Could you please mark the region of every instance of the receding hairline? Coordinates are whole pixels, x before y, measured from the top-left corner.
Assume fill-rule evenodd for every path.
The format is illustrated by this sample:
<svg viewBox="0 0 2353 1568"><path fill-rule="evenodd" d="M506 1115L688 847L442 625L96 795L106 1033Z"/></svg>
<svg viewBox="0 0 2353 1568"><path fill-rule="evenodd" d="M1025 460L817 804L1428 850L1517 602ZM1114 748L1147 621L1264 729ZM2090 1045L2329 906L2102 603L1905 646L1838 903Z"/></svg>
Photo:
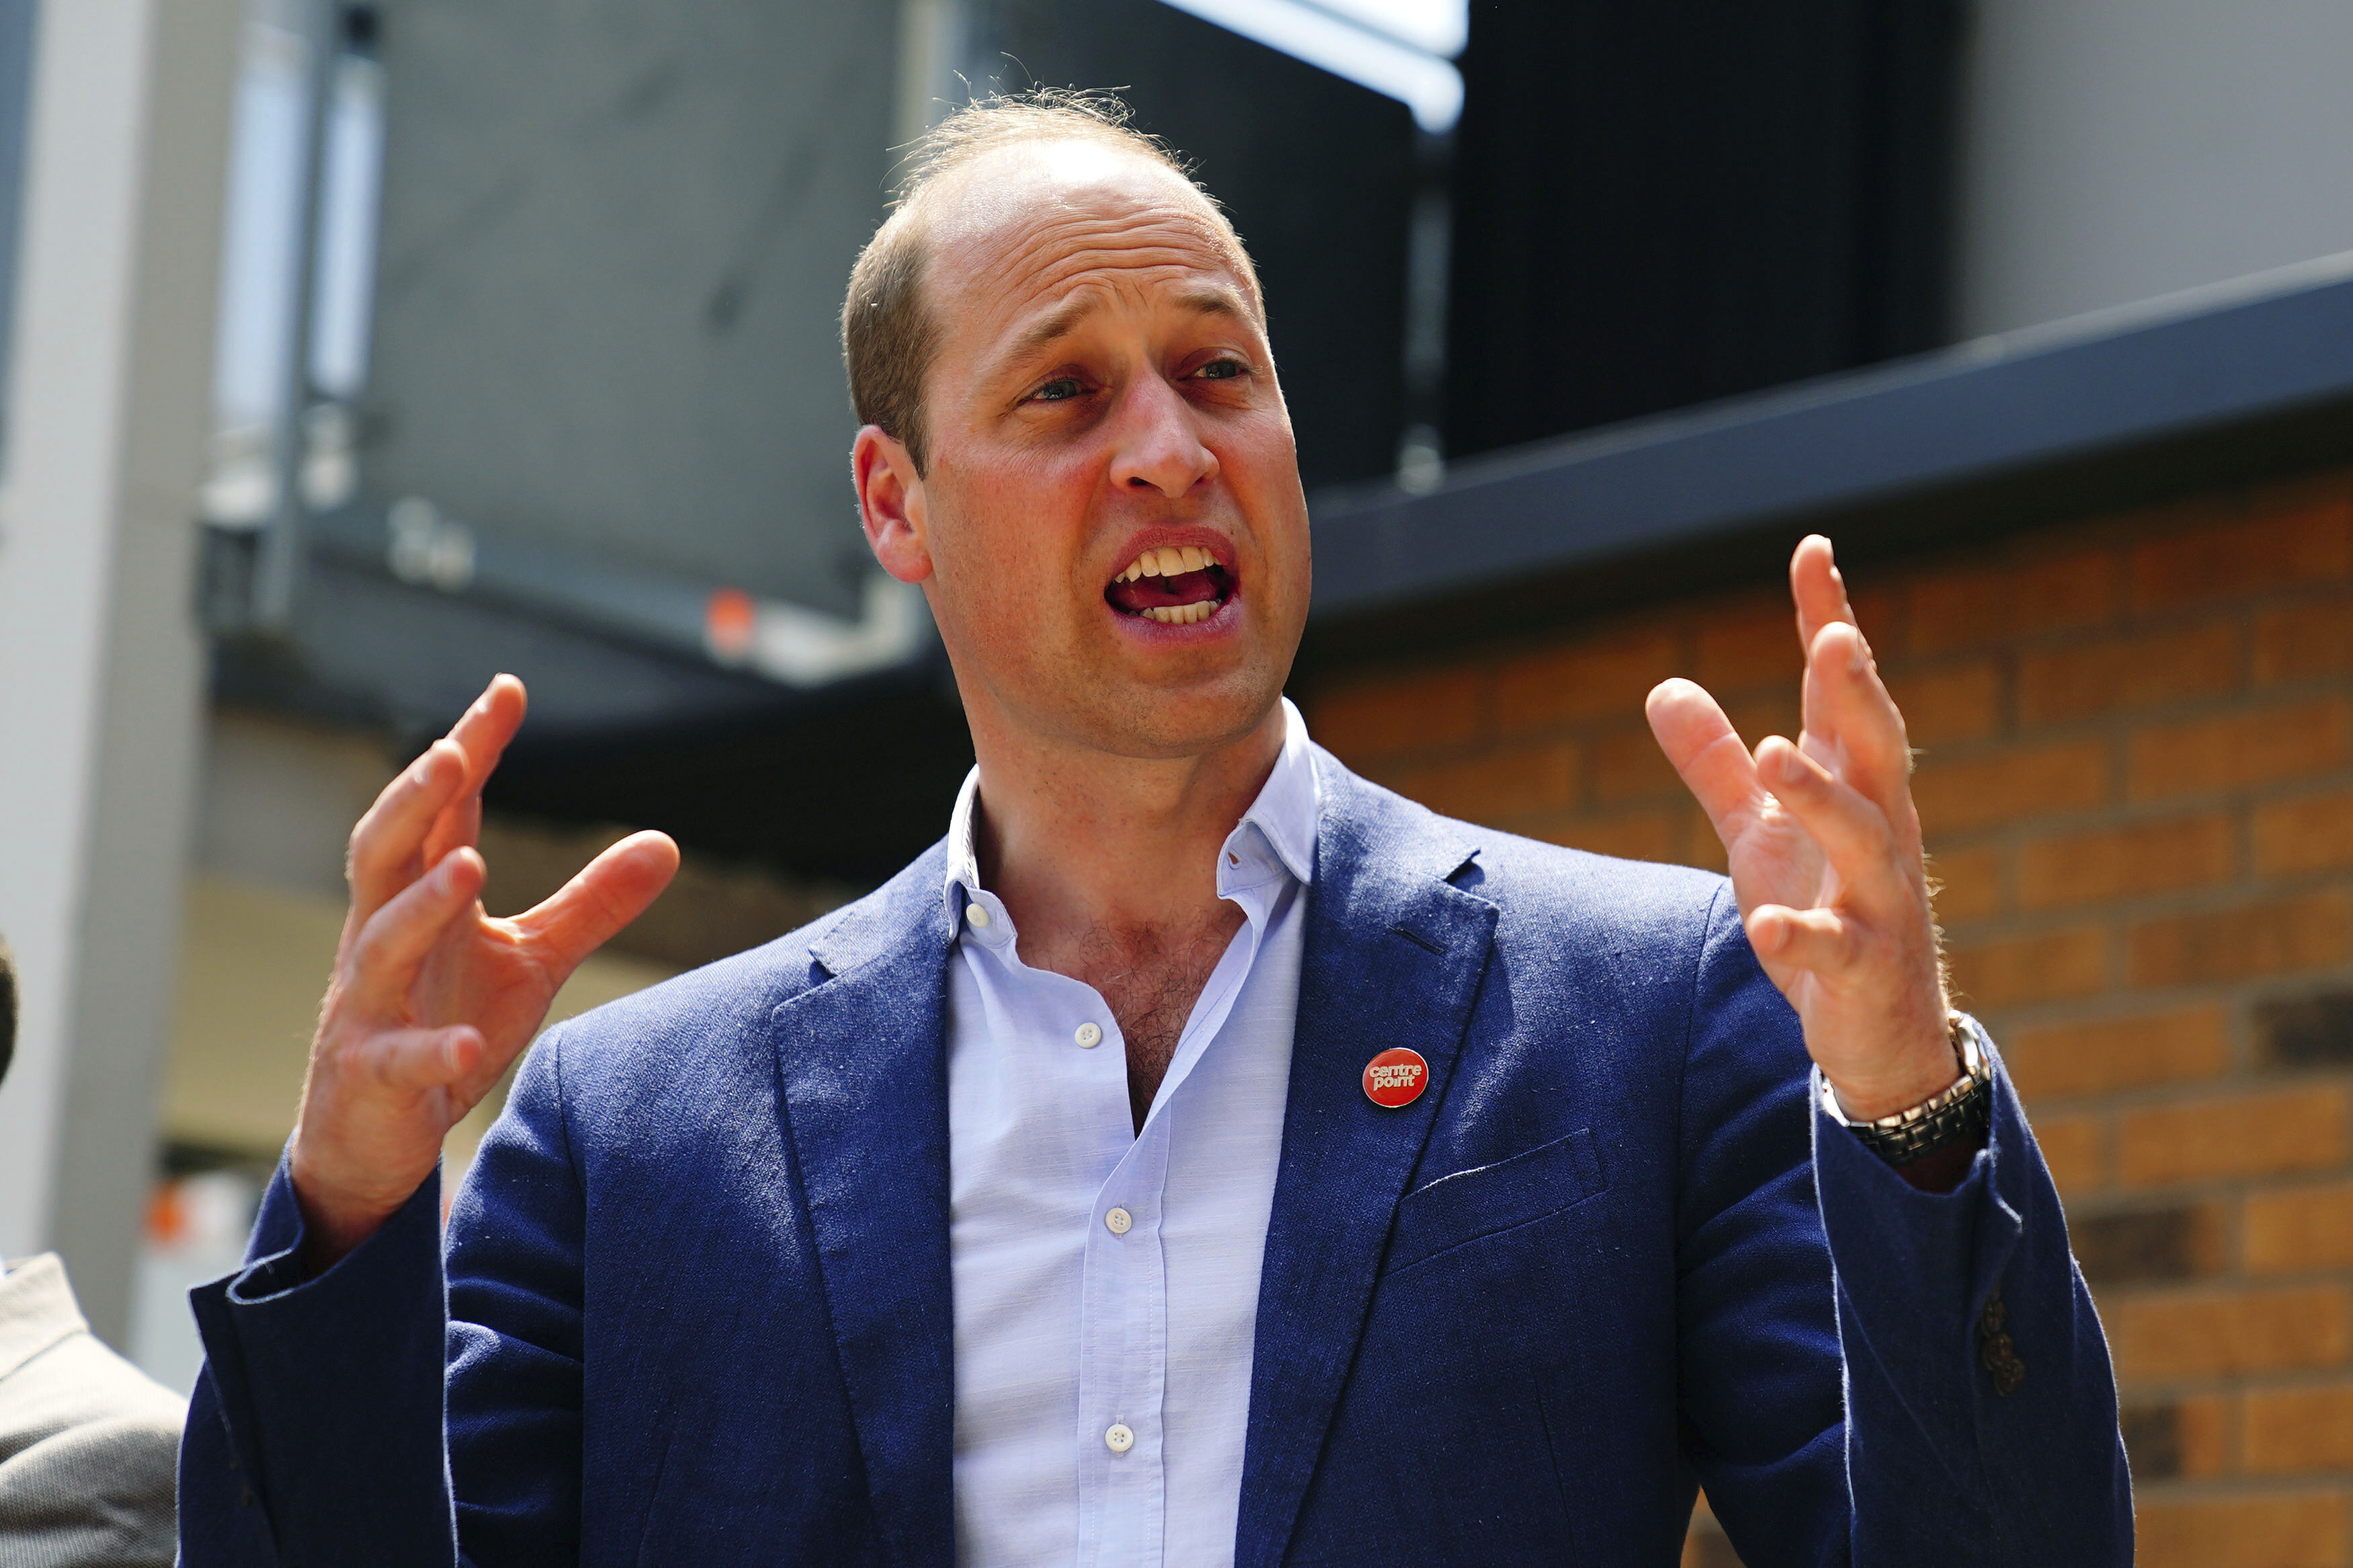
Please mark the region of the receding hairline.
<svg viewBox="0 0 2353 1568"><path fill-rule="evenodd" d="M1007 200L997 217L976 219L963 235L955 217L989 204L972 198L992 163L1018 160L1036 167L1043 165L1056 148L1085 148L1144 169L1174 195L1214 249L1222 255L1258 324L1264 326L1264 307L1254 268L1235 230L1216 201L1183 171L1153 152L1126 140L1043 131L1039 135L987 147L911 191L892 221L908 225L902 242L913 242L921 263L915 285L919 298L928 307L932 278L943 240L976 235L1034 210L1034 201ZM1056 189L1077 189L1084 186L1050 179L1029 183L1033 195L1050 196Z"/></svg>

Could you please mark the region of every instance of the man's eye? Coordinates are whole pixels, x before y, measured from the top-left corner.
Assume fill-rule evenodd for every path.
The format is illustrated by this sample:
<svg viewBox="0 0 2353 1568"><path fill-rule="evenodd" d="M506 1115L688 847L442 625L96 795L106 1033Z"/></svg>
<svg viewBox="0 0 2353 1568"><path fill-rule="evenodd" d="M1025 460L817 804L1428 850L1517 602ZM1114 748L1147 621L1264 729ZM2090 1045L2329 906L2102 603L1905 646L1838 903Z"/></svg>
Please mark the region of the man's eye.
<svg viewBox="0 0 2353 1568"><path fill-rule="evenodd" d="M1203 379L1211 380L1232 379L1243 374L1246 368L1240 361L1232 359L1219 359L1202 365L1197 374Z"/></svg>
<svg viewBox="0 0 2353 1568"><path fill-rule="evenodd" d="M1045 384L1032 396L1039 401L1065 401L1080 395L1082 389L1075 377L1061 377Z"/></svg>

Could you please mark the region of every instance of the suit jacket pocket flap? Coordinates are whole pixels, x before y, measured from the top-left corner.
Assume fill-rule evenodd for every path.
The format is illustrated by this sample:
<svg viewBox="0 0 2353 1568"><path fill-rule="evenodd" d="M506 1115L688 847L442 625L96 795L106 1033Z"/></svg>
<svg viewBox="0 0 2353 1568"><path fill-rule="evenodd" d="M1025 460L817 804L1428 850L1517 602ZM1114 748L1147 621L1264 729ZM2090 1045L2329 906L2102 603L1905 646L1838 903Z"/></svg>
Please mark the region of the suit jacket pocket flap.
<svg viewBox="0 0 2353 1568"><path fill-rule="evenodd" d="M1606 1185L1589 1129L1579 1128L1560 1138L1498 1163L1450 1174L1409 1194L1400 1203L1385 1270L1391 1273L1455 1247L1555 1214L1599 1193Z"/></svg>

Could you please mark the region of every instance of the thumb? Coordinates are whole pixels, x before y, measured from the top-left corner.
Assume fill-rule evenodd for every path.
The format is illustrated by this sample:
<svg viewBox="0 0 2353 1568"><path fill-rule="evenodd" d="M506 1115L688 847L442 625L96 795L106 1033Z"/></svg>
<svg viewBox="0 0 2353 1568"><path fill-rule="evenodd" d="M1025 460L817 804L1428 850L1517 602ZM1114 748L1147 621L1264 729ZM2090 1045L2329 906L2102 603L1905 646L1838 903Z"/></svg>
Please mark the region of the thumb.
<svg viewBox="0 0 2353 1568"><path fill-rule="evenodd" d="M608 847L549 899L518 917L513 922L541 948L544 958L558 981L603 943L643 912L668 886L679 868L681 852L668 835L650 831L635 834Z"/></svg>

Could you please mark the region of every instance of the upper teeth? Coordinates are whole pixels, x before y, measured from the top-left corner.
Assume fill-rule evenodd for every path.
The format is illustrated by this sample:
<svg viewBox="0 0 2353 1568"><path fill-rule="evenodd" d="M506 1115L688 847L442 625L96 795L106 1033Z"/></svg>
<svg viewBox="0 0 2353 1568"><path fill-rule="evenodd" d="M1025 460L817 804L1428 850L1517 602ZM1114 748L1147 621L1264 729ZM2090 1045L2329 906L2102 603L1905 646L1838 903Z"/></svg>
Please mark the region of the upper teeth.
<svg viewBox="0 0 2353 1568"><path fill-rule="evenodd" d="M1124 582L1157 575L1172 576L1202 570L1210 565L1223 566L1226 563L1214 552L1189 545L1145 550L1114 581Z"/></svg>

